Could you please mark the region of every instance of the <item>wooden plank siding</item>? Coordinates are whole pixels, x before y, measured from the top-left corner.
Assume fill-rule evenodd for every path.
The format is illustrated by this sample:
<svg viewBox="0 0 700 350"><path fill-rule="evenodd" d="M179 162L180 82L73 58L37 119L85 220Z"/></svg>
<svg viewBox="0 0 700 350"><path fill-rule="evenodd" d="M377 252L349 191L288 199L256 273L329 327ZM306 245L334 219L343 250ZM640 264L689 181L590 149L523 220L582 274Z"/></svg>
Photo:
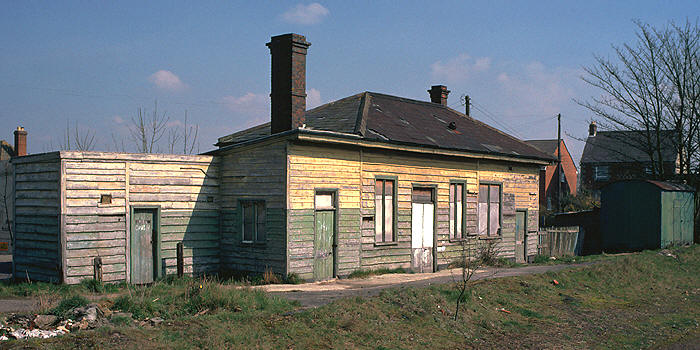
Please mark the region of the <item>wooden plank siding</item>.
<svg viewBox="0 0 700 350"><path fill-rule="evenodd" d="M15 203L14 252L13 257L15 278L23 280L57 282L62 280L62 269L60 251L60 223L59 219L60 205L59 195L60 161L57 153L38 156L21 157L12 161L15 173Z"/></svg>
<svg viewBox="0 0 700 350"><path fill-rule="evenodd" d="M459 256L460 244L449 239L449 183L454 180L466 182L466 220L467 232L476 243L478 186L481 181L502 184L502 234L495 242L500 256L514 259L515 209L528 209L528 231L537 232L538 192L539 167L495 161L457 160L453 158L438 156L427 157L408 153L352 148L333 147L299 143L290 145L288 149L289 168L288 201L289 269L304 278L311 278L313 262L313 199L315 189L339 189L338 204L339 208L337 270L338 275L346 275L357 269L409 267L411 259L411 195L413 186L430 186L436 188L436 224L437 246L445 249L437 253L437 261L442 268ZM374 193L375 177L397 178L397 230L395 244L375 244L374 220L375 214ZM528 255L536 254L536 244L528 247ZM534 239L528 236L528 244Z"/></svg>
<svg viewBox="0 0 700 350"><path fill-rule="evenodd" d="M288 249L289 269L304 279L313 279L314 235L314 225L315 221L314 198L316 190L337 190L337 217L336 236L337 246L335 266L337 275L347 275L360 268L360 202L361 198L360 171L360 153L356 150L331 146L314 146L290 144L288 150L289 173L288 178Z"/></svg>
<svg viewBox="0 0 700 350"><path fill-rule="evenodd" d="M221 153L221 225L222 237L220 246L222 266L224 270L259 273L269 270L283 275L287 274L286 205L285 195L286 181L286 141L279 141L272 143L265 143L250 147L237 148ZM266 240L262 242L242 243L240 200L260 200L265 202L265 222Z"/></svg>
<svg viewBox="0 0 700 350"><path fill-rule="evenodd" d="M219 171L217 161L211 156L142 155L117 153L81 152L60 152L64 166L65 189L63 194L65 205L63 214L65 237L64 249L65 271L65 282L71 284L93 276L93 258L100 256L103 263L103 280L108 281L121 281L129 279L129 215L131 207L148 206L160 206L161 257L164 275L176 273L176 244L183 241L184 250L185 274L217 273L219 268L219 228L218 177ZM111 205L100 203L100 195L112 195Z"/></svg>

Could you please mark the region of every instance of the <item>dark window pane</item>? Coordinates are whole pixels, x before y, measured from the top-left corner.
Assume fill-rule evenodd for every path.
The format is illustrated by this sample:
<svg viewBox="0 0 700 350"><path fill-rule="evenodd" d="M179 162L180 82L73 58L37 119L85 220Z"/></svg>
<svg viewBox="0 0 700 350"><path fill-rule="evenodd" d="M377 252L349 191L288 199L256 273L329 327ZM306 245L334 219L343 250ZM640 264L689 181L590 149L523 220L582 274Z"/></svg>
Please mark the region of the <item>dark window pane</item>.
<svg viewBox="0 0 700 350"><path fill-rule="evenodd" d="M253 206L248 202L244 202L242 205L243 214L242 212L243 222L243 241L253 241L254 237L254 213Z"/></svg>
<svg viewBox="0 0 700 350"><path fill-rule="evenodd" d="M257 234L256 241L264 242L266 239L266 229L265 225L266 219L266 213L265 209L264 202L256 202L256 214Z"/></svg>

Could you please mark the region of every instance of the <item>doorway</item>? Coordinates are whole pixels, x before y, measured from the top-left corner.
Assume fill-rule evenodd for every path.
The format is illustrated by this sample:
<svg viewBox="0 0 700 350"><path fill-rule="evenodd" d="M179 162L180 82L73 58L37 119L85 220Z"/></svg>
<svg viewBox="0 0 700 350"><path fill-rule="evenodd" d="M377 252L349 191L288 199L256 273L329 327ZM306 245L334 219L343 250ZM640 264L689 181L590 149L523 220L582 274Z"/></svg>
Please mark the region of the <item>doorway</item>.
<svg viewBox="0 0 700 350"><path fill-rule="evenodd" d="M527 210L516 210L516 221L515 244L515 263L526 263L527 251L526 237L527 229Z"/></svg>
<svg viewBox="0 0 700 350"><path fill-rule="evenodd" d="M132 284L145 284L152 283L159 275L160 267L160 232L159 228L160 224L160 213L159 208L132 208L131 217L130 242L130 279Z"/></svg>
<svg viewBox="0 0 700 350"><path fill-rule="evenodd" d="M429 187L414 187L412 193L412 249L411 266L414 271L419 272L433 272L435 256L433 251L435 235L434 232L435 220L434 189Z"/></svg>
<svg viewBox="0 0 700 350"><path fill-rule="evenodd" d="M335 277L335 254L337 245L335 241L336 221L335 223L336 211L336 191L317 191L314 199L315 213L314 254L314 259L313 274L314 280L327 280Z"/></svg>

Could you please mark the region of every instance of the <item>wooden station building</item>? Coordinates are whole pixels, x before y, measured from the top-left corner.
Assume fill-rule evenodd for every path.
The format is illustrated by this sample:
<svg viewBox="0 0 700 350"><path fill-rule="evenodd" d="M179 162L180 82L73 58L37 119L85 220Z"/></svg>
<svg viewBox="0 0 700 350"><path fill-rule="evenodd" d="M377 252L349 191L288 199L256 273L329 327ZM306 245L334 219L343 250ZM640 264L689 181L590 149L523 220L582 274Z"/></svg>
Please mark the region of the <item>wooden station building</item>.
<svg viewBox="0 0 700 350"><path fill-rule="evenodd" d="M356 270L401 267L430 273L446 266L458 256L462 242L494 241L499 255L522 263L537 252L540 168L554 161L552 156L447 106L448 89L440 84L430 89L430 103L367 91L306 111L305 62L309 44L301 34L274 36L268 45L272 55L272 105L271 122L219 138L216 150L197 156L84 152L57 152L14 158L16 189L16 236L14 272L16 277L75 283L95 275L94 259L100 257L103 280L145 283L176 270L176 244L182 243L186 273L213 273L225 270L295 274L307 280L322 280L349 274Z"/></svg>

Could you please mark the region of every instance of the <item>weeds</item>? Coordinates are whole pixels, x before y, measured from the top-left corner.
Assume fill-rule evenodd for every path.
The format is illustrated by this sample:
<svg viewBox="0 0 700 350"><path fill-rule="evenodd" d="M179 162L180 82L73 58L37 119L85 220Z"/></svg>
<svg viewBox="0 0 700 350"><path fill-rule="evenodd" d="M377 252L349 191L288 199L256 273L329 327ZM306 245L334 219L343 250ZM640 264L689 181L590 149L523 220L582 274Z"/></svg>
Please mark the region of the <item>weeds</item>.
<svg viewBox="0 0 700 350"><path fill-rule="evenodd" d="M375 269L367 270L359 269L352 272L348 277L352 279L359 278L366 278L377 275L389 274L406 273L411 273L403 268L395 268L393 269L381 268L379 269Z"/></svg>
<svg viewBox="0 0 700 350"><path fill-rule="evenodd" d="M70 318L69 311L75 308L80 307L86 306L89 302L85 297L79 295L75 295L61 300L59 304L48 312L51 314L64 318Z"/></svg>

